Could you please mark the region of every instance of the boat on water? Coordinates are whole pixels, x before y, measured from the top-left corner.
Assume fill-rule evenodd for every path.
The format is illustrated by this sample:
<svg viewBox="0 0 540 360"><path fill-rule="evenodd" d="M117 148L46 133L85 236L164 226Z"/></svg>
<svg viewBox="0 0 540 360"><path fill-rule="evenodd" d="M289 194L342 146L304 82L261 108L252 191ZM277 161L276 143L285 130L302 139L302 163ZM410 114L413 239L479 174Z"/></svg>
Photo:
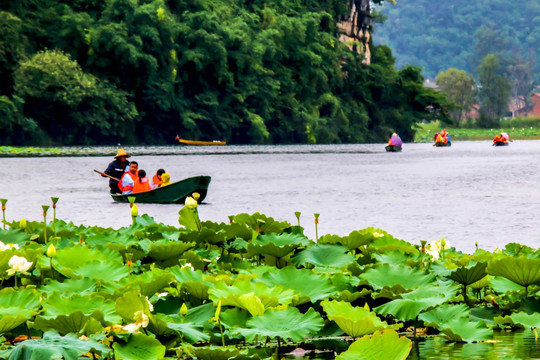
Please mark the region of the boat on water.
<svg viewBox="0 0 540 360"><path fill-rule="evenodd" d="M401 146L393 145L387 145L385 148L387 152L398 152L402 151L402 147Z"/></svg>
<svg viewBox="0 0 540 360"><path fill-rule="evenodd" d="M207 146L208 145L226 145L226 141L215 140L211 141L205 141L189 140L185 139L177 138L177 140L180 144L189 145Z"/></svg>
<svg viewBox="0 0 540 360"><path fill-rule="evenodd" d="M500 142L495 142L494 141L493 146L508 146L509 144L508 142L504 142L498 141Z"/></svg>
<svg viewBox="0 0 540 360"><path fill-rule="evenodd" d="M195 176L178 181L166 186L159 187L149 191L132 194L110 194L114 201L127 203L129 202L128 197L136 197L135 203L184 203L187 196L191 196L195 192L200 195L198 202L200 203L205 199L211 179L211 176Z"/></svg>
<svg viewBox="0 0 540 360"><path fill-rule="evenodd" d="M449 147L451 146L451 142L436 142L435 141L434 146L439 147Z"/></svg>

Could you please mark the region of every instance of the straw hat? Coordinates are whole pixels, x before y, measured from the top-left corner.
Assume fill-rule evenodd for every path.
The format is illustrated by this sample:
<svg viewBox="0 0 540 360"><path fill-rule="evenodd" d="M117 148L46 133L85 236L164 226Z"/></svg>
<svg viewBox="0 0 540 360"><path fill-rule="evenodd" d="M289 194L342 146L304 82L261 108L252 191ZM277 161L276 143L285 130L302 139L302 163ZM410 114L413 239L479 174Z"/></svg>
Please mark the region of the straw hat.
<svg viewBox="0 0 540 360"><path fill-rule="evenodd" d="M119 158L117 157L126 156L124 157L128 158L132 155L127 154L124 149L118 149L117 155L113 158Z"/></svg>

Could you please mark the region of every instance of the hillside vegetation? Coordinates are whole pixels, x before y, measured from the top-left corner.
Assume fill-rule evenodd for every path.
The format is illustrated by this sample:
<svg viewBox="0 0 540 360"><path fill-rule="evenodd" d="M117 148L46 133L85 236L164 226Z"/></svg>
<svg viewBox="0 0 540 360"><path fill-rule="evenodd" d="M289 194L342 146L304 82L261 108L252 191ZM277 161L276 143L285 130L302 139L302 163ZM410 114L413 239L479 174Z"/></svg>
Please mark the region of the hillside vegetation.
<svg viewBox="0 0 540 360"><path fill-rule="evenodd" d="M444 117L445 100L434 90L423 88L423 77L418 67L408 66L396 71L390 49L385 46L372 47L372 66L362 66L363 53L351 51L345 44L339 42L338 21L350 13L350 2L346 0L268 2L261 0L165 0L30 0L0 2L0 141L5 145L135 144L160 144L172 142L177 133L184 138L200 140L222 139L235 144L340 143L383 141L395 130L406 140L414 137L413 123Z"/></svg>
<svg viewBox="0 0 540 360"><path fill-rule="evenodd" d="M392 48L397 59L396 63L398 68L407 64L414 64L422 67L425 76L435 78L438 73L449 68L455 68L474 73L476 68L487 54L494 53L504 58L504 62L525 63L531 64L536 82L540 79L540 3L536 0L525 0L517 2L505 0L475 1L458 0L452 1L414 0L416 1L400 1L394 6L385 3L380 11L387 17L387 21L376 28L374 39L376 43L386 44Z"/></svg>

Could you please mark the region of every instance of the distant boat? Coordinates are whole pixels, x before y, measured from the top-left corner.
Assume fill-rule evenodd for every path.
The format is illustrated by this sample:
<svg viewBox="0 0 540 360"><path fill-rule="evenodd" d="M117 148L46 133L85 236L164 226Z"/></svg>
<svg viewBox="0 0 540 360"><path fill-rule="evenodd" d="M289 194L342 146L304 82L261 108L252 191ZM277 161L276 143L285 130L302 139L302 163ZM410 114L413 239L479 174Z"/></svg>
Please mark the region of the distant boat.
<svg viewBox="0 0 540 360"><path fill-rule="evenodd" d="M129 201L128 197L136 197L135 203L184 203L187 196L191 196L196 191L200 196L198 200L199 203L205 199L211 179L211 176L195 176L178 181L166 186L162 186L152 190L133 194L110 194L114 201L127 203Z"/></svg>
<svg viewBox="0 0 540 360"><path fill-rule="evenodd" d="M176 139L180 144L191 145L201 146L214 145L226 145L226 141L217 140L209 141L202 141L192 140L182 139L177 136Z"/></svg>
<svg viewBox="0 0 540 360"><path fill-rule="evenodd" d="M402 151L402 147L401 146L391 145L387 145L385 148L387 152L398 152Z"/></svg>
<svg viewBox="0 0 540 360"><path fill-rule="evenodd" d="M493 146L508 146L509 144L508 142L504 142L498 141L500 142L495 142L494 141Z"/></svg>
<svg viewBox="0 0 540 360"><path fill-rule="evenodd" d="M432 146L441 147L449 147L451 146L451 142L445 142L447 143L441 142L437 142Z"/></svg>

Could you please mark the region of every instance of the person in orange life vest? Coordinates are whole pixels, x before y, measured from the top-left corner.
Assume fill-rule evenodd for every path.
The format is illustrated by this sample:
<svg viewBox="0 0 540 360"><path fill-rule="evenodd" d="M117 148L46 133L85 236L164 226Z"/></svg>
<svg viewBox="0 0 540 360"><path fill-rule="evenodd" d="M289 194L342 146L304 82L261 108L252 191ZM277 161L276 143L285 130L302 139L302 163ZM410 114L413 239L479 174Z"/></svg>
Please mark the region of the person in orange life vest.
<svg viewBox="0 0 540 360"><path fill-rule="evenodd" d="M123 175L118 185L119 188L122 192L122 194L129 194L133 192L133 187L134 183L137 178L138 168L138 164L136 161L132 161L129 167L129 171L126 171Z"/></svg>
<svg viewBox="0 0 540 360"><path fill-rule="evenodd" d="M166 171L163 169L158 169L155 175L153 176L151 186L152 184L154 189L155 188L161 186L163 182L162 175Z"/></svg>
<svg viewBox="0 0 540 360"><path fill-rule="evenodd" d="M122 149L118 149L117 154L114 158L115 160L110 163L107 168L102 174L103 177L105 177L104 173L105 174L117 179L120 179L124 173L124 172L128 171L130 162L126 159L131 156ZM121 191L118 186L118 181L111 178L109 181L110 192L114 194L121 193Z"/></svg>
<svg viewBox="0 0 540 360"><path fill-rule="evenodd" d="M444 143L446 142L446 138L443 137L441 133L439 133L436 138L435 142L438 143Z"/></svg>
<svg viewBox="0 0 540 360"><path fill-rule="evenodd" d="M503 142L503 141L499 135L498 133L493 140L493 143L496 143Z"/></svg>
<svg viewBox="0 0 540 360"><path fill-rule="evenodd" d="M133 187L133 193L138 193L152 190L153 188L150 183L149 179L146 176L146 174L145 170L141 169L138 172L138 178L135 179Z"/></svg>
<svg viewBox="0 0 540 360"><path fill-rule="evenodd" d="M445 129L443 128L440 133L441 134L443 138L446 138L447 137L447 133Z"/></svg>

